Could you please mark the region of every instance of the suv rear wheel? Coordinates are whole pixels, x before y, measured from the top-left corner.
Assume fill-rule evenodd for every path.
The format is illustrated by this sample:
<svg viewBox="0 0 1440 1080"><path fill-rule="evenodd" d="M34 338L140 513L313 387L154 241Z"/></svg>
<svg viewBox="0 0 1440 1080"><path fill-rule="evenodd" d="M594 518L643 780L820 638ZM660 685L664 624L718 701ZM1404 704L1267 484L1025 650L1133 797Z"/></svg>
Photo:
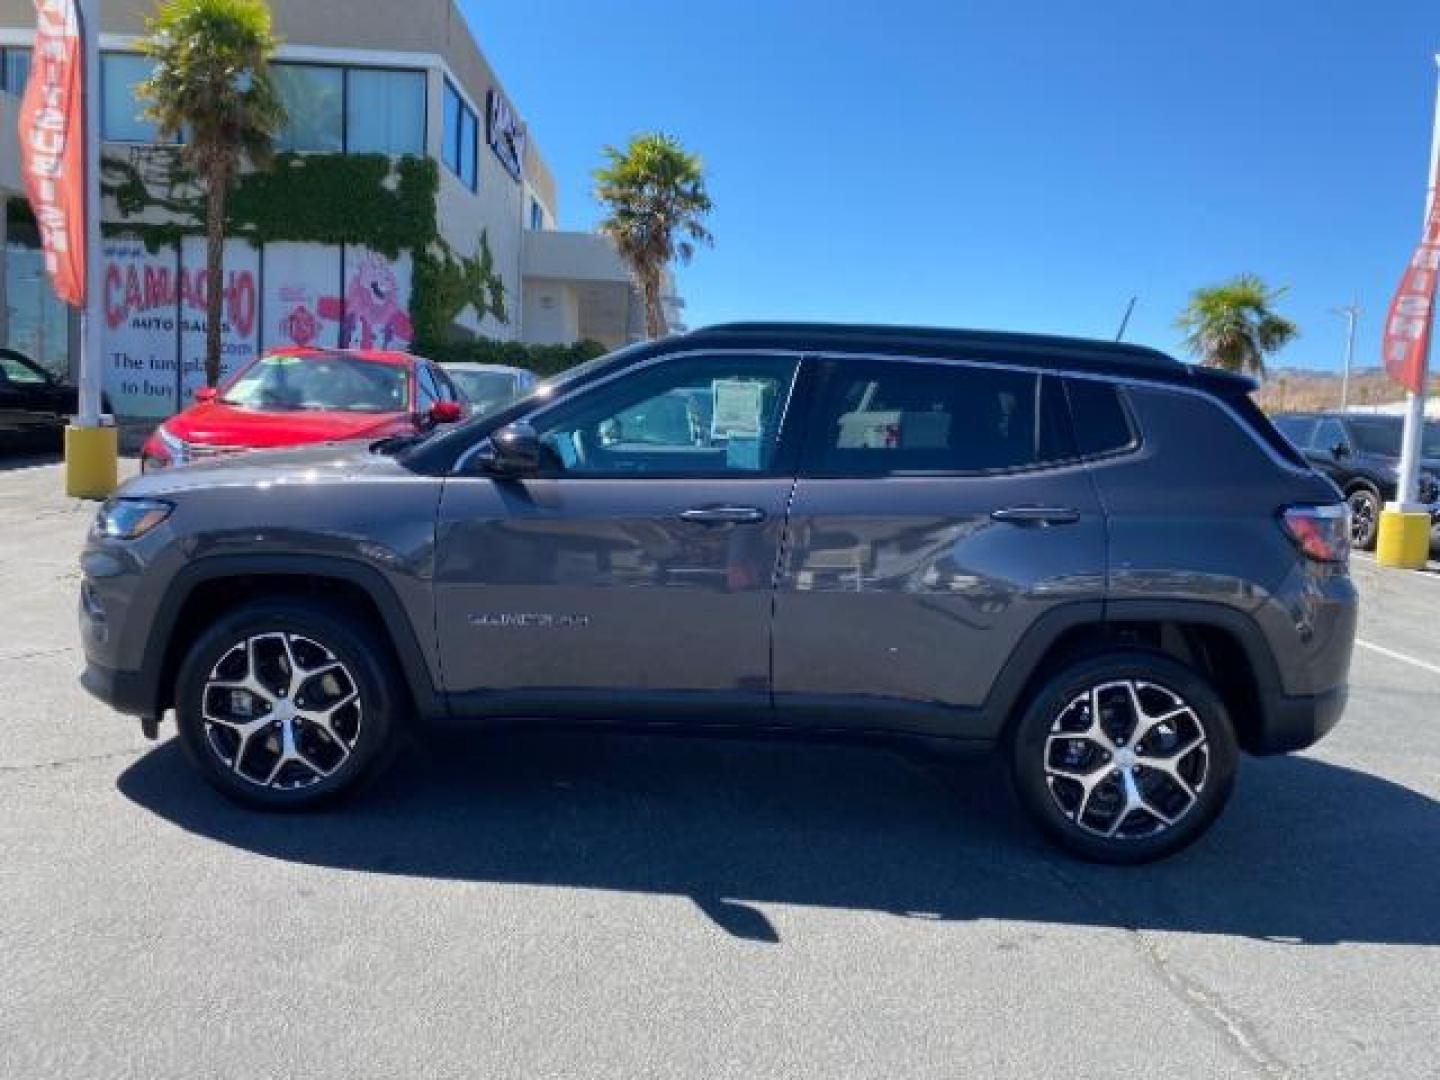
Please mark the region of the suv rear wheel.
<svg viewBox="0 0 1440 1080"><path fill-rule="evenodd" d="M1372 550L1376 545L1382 501L1378 492L1369 486L1358 486L1347 494L1346 499L1351 515L1351 538L1353 546L1360 550Z"/></svg>
<svg viewBox="0 0 1440 1080"><path fill-rule="evenodd" d="M1126 650L1075 661L1056 675L1033 698L1015 728L1010 748L1013 779L1020 799L1039 826L1060 845L1085 858L1109 863L1140 863L1164 857L1194 842L1214 821L1230 796L1238 756L1234 735L1223 703L1205 678L1165 655Z"/></svg>
<svg viewBox="0 0 1440 1080"><path fill-rule="evenodd" d="M387 651L367 630L330 608L287 599L252 602L225 615L197 641L182 664L177 685L177 724L185 752L207 781L234 800L263 809L295 809L315 805L349 790L378 770L391 746L396 684Z"/></svg>

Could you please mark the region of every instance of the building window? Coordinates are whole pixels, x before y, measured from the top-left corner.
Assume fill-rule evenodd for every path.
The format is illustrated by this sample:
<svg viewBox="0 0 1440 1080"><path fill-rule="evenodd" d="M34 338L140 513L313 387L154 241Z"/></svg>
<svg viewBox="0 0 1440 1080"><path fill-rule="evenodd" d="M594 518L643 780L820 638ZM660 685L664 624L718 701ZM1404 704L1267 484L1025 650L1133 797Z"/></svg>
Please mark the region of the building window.
<svg viewBox="0 0 1440 1080"><path fill-rule="evenodd" d="M23 95L28 78L30 66L30 50L26 48L8 48L0 49L0 91L17 96Z"/></svg>
<svg viewBox="0 0 1440 1080"><path fill-rule="evenodd" d="M544 228L544 212L542 207L538 200L532 197L530 201L530 213L529 228L534 231L542 231Z"/></svg>
<svg viewBox="0 0 1440 1080"><path fill-rule="evenodd" d="M157 125L142 117L143 106L137 98L136 89L150 74L153 68L153 61L139 54L112 53L101 56L102 114L102 138L108 141L129 142L155 142L157 137Z"/></svg>
<svg viewBox="0 0 1440 1080"><path fill-rule="evenodd" d="M442 148L441 156L444 164L471 190L476 190L478 182L477 168L478 122L476 114L461 98L458 92L447 78L444 86Z"/></svg>
<svg viewBox="0 0 1440 1080"><path fill-rule="evenodd" d="M395 156L424 154L425 108L425 76L422 72L356 68L347 70L346 105L346 150L353 153L381 153Z"/></svg>
<svg viewBox="0 0 1440 1080"><path fill-rule="evenodd" d="M337 153L344 151L344 69L337 67L284 63L271 64L271 75L287 117L286 123L275 140L278 150Z"/></svg>

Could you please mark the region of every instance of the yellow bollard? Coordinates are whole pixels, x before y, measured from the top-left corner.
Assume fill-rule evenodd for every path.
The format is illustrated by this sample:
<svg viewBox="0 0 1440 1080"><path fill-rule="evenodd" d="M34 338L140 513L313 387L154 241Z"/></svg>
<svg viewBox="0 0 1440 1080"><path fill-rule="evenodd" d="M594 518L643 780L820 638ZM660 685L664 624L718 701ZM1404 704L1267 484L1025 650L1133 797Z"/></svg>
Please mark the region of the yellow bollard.
<svg viewBox="0 0 1440 1080"><path fill-rule="evenodd" d="M1386 567L1410 569L1423 569L1427 563L1430 546L1431 518L1428 512L1411 512L1385 508L1380 517L1376 557L1379 564Z"/></svg>
<svg viewBox="0 0 1440 1080"><path fill-rule="evenodd" d="M80 428L72 425L66 427L64 440L66 494L71 497L91 499L104 499L114 492L118 481L117 467L118 445L117 429L112 426Z"/></svg>

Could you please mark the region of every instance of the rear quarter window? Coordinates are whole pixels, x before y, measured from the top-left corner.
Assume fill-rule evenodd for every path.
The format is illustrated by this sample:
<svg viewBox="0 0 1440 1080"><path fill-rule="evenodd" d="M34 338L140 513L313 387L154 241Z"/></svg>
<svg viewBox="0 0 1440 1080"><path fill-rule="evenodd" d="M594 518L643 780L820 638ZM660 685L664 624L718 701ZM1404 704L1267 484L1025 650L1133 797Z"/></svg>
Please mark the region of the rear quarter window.
<svg viewBox="0 0 1440 1080"><path fill-rule="evenodd" d="M1089 379L1066 379L1066 389L1070 406L1077 450L1082 456L1093 457L1129 449L1139 441L1120 389L1113 383Z"/></svg>

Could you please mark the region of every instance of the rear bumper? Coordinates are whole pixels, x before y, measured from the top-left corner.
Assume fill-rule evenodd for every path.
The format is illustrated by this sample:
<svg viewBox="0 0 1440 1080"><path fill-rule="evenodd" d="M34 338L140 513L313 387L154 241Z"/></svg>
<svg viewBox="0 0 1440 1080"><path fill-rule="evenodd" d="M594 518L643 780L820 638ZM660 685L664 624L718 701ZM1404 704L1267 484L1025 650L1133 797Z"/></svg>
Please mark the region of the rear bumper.
<svg viewBox="0 0 1440 1080"><path fill-rule="evenodd" d="M1348 700L1348 685L1342 685L1327 692L1313 695L1267 695L1263 703L1263 715L1257 736L1247 749L1258 755L1282 754L1304 749L1315 744L1338 724Z"/></svg>

